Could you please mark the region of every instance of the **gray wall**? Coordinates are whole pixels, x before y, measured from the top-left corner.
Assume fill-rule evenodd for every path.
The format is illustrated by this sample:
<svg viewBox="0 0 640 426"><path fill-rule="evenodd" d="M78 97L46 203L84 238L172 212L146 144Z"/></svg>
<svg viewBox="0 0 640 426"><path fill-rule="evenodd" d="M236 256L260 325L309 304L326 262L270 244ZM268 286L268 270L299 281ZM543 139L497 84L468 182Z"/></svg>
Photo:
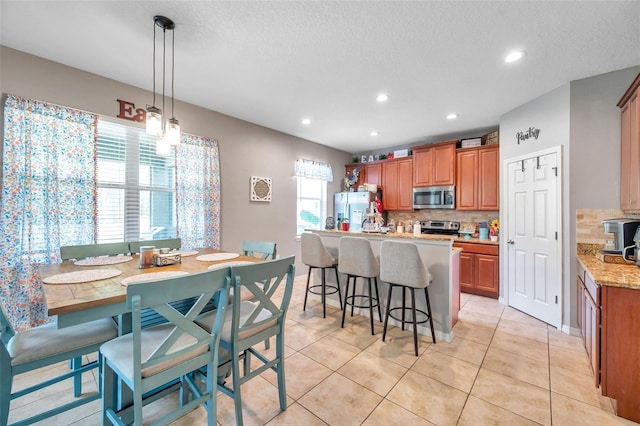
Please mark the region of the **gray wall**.
<svg viewBox="0 0 640 426"><path fill-rule="evenodd" d="M240 251L242 239L252 239L276 241L280 255L296 254L297 275L304 273L299 254L299 244L296 240L296 181L292 174L296 157L331 163L334 173L334 182L328 185L328 215L333 211L332 194L339 191L345 165L352 160L350 154L189 104L177 101L175 107L176 116L180 120L182 131L218 140L220 148L222 197L221 202L221 245L224 250ZM127 100L142 108L151 101L151 92L11 49L0 46L0 91L84 110L114 118L119 112L117 99ZM269 203L249 203L249 176L271 177L273 181L273 201ZM130 121L120 120L124 123L134 124Z"/></svg>
<svg viewBox="0 0 640 426"><path fill-rule="evenodd" d="M563 307L562 323L565 331L576 327L575 274L576 235L575 224L576 208L586 208L619 209L620 137L620 111L615 105L640 70L638 66L568 83L503 115L500 121L500 148L501 168L504 168L504 160L560 145L562 149L562 184L563 204L562 227ZM516 132L528 129L531 125L542 130L538 140L529 140L518 145L515 139ZM501 248L501 297L506 290L506 248L503 244ZM504 207L501 211L501 221L505 226L508 220ZM505 191L501 191L501 205L506 206ZM504 173L501 180L501 188L504 188Z"/></svg>
<svg viewBox="0 0 640 426"><path fill-rule="evenodd" d="M570 175L570 191L568 195L571 211L569 215L571 235L570 252L565 262L569 271L569 286L572 298L571 302L571 327L577 327L576 310L576 276L577 272L576 253L576 209L620 209L620 110L617 103L640 71L640 65L625 69L571 82L570 147L571 166Z"/></svg>

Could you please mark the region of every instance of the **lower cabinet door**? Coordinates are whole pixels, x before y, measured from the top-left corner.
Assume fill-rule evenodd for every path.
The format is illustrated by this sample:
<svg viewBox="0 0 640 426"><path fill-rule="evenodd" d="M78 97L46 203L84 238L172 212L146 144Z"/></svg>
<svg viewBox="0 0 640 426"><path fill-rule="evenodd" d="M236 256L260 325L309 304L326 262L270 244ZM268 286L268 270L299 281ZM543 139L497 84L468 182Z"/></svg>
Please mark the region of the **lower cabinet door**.
<svg viewBox="0 0 640 426"><path fill-rule="evenodd" d="M485 255L477 254L476 258L477 278L476 289L494 294L498 294L499 278L499 262L497 256Z"/></svg>
<svg viewBox="0 0 640 426"><path fill-rule="evenodd" d="M461 291L467 292L471 293L475 286L475 254L470 254L463 252L460 255L460 287Z"/></svg>

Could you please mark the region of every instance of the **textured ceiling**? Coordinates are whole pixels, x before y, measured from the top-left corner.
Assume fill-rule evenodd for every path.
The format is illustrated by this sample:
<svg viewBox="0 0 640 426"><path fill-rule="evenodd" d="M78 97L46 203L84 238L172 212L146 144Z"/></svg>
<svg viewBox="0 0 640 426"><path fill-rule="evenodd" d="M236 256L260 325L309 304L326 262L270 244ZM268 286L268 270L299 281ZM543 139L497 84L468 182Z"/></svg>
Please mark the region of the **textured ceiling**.
<svg viewBox="0 0 640 426"><path fill-rule="evenodd" d="M151 90L153 15L164 14L176 22L176 72L175 91L177 99L352 153L432 140L443 135L466 133L498 125L500 115L570 81L640 64L640 1L303 1L256 1L252 2L180 1L0 1L0 44L142 88ZM502 58L513 48L525 49L528 55L520 63L506 64ZM388 103L378 104L374 98L382 91L390 95ZM444 119L451 111L461 115L456 121ZM309 127L301 124L303 116L313 120ZM368 135L373 129L380 133L376 138Z"/></svg>

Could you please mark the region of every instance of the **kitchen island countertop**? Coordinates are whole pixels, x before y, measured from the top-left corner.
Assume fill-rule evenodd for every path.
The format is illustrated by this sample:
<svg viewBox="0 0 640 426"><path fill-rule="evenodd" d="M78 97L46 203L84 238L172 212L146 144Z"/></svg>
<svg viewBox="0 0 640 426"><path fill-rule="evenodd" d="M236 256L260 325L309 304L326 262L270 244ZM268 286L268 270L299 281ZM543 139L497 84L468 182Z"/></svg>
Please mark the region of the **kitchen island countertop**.
<svg viewBox="0 0 640 426"><path fill-rule="evenodd" d="M390 233L368 232L340 231L341 230L307 230L307 231L319 233L342 234L346 236L359 236L366 237L373 236L389 238L417 239L420 240L433 240L446 241L453 240L453 242L495 245L499 245L500 241L494 242L490 240L481 240L478 238L470 238L468 239L461 237L451 235L431 234L422 234L419 236L415 236L411 233Z"/></svg>

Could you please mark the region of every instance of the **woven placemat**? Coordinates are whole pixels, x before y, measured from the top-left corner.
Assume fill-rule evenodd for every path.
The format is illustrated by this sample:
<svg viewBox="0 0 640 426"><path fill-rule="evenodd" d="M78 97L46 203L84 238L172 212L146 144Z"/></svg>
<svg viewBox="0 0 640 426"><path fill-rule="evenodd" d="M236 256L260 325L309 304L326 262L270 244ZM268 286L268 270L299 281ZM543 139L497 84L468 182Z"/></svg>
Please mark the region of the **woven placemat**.
<svg viewBox="0 0 640 426"><path fill-rule="evenodd" d="M212 253L214 254L209 254L203 255L196 257L196 260L203 261L217 261L228 260L236 258L240 256L239 254L235 253Z"/></svg>
<svg viewBox="0 0 640 426"><path fill-rule="evenodd" d="M189 273L182 271L162 271L158 272L154 272L137 275L130 277L125 278L120 281L121 285L126 286L130 284L145 281L149 281L163 279L180 276L187 275Z"/></svg>
<svg viewBox="0 0 640 426"><path fill-rule="evenodd" d="M114 277L122 274L122 271L114 269L94 269L90 270L77 271L53 275L42 279L43 283L48 284L74 284L102 280Z"/></svg>
<svg viewBox="0 0 640 426"><path fill-rule="evenodd" d="M247 261L233 261L231 262L226 262L212 265L208 267L208 270L212 270L219 269L227 267L235 266L239 266L252 264L255 262Z"/></svg>
<svg viewBox="0 0 640 426"><path fill-rule="evenodd" d="M73 263L77 266L97 266L110 265L128 262L134 259L130 256L108 256L102 257L90 258L79 260Z"/></svg>

